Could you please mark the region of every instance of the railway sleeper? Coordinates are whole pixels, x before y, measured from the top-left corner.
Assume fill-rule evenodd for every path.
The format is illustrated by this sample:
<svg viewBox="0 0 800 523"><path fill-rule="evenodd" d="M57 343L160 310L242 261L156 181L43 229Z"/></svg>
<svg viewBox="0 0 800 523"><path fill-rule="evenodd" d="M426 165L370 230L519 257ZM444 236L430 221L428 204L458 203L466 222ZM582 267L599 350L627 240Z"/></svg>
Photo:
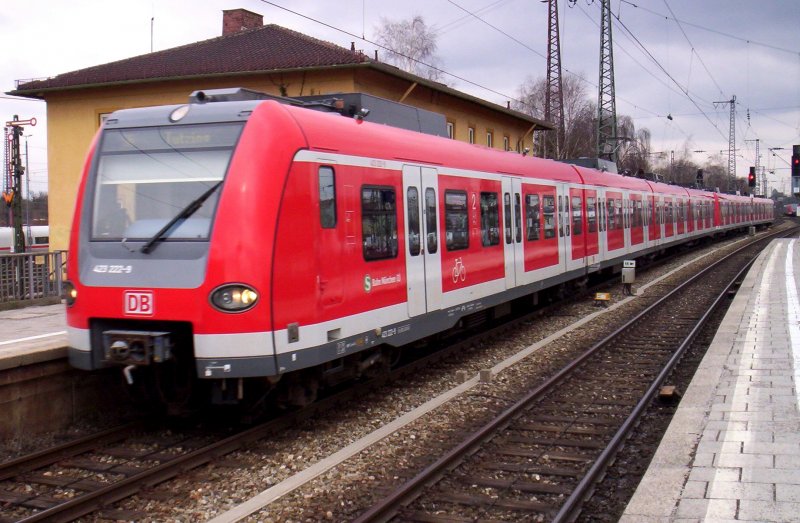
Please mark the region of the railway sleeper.
<svg viewBox="0 0 800 523"><path fill-rule="evenodd" d="M542 438L533 438L522 435L509 435L504 438L507 442L544 446L571 447L585 449L601 449L605 448L606 444L595 440L580 440L560 438L556 439Z"/></svg>
<svg viewBox="0 0 800 523"><path fill-rule="evenodd" d="M497 508L512 510L537 512L546 513L552 516L556 514L558 507L551 504L544 503L537 501L513 499L498 499L490 496L477 494L468 494L453 492L436 494L435 500L441 503L448 503L457 505L474 506L493 506Z"/></svg>
<svg viewBox="0 0 800 523"><path fill-rule="evenodd" d="M570 477L576 479L580 478L582 473L574 469L553 467L546 467L522 463L492 462L490 463L482 463L478 465L481 469L520 473L532 475L535 474L541 476L553 476Z"/></svg>
<svg viewBox="0 0 800 523"><path fill-rule="evenodd" d="M557 495L564 494L568 494L573 491L573 487L556 484L551 484L540 482L536 482L522 481L517 478L504 479L481 476L465 476L460 478L461 481L467 484L499 489L507 490L511 489L526 493L543 494L553 494Z"/></svg>
<svg viewBox="0 0 800 523"><path fill-rule="evenodd" d="M605 428L583 427L577 427L572 425L568 426L563 426L547 425L540 423L515 423L512 427L516 430L538 432L552 432L569 434L592 435L607 435L612 433L613 431Z"/></svg>

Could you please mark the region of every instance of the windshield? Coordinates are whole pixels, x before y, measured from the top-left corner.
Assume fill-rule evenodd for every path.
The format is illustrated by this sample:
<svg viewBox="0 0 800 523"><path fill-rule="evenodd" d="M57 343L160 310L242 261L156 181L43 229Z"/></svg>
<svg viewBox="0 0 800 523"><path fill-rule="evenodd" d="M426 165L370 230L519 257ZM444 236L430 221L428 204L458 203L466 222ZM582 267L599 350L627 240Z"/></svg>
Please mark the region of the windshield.
<svg viewBox="0 0 800 523"><path fill-rule="evenodd" d="M180 212L224 178L232 152L243 125L239 123L215 124L110 130L104 131L96 175L92 221L92 240L149 240ZM192 215L168 231L168 239L193 240L207 240L220 191L213 192Z"/></svg>

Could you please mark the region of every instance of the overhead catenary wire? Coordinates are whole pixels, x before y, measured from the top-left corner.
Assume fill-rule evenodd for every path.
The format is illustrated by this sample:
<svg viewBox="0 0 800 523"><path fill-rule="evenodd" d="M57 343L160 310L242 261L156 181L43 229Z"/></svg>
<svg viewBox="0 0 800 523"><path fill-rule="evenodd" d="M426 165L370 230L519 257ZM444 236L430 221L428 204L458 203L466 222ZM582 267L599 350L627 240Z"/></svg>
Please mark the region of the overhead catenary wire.
<svg viewBox="0 0 800 523"><path fill-rule="evenodd" d="M768 48L778 51L797 55L800 59L800 50L789 49L742 37L714 29L698 24L678 19L674 17L669 17L662 13L657 12L634 3L627 0L620 0L620 3L624 3L652 14L656 16L670 18L674 20L678 23L686 25L723 36L743 42Z"/></svg>
<svg viewBox="0 0 800 523"><path fill-rule="evenodd" d="M728 139L719 127L713 121L692 96L688 94L688 90L683 86L666 70L660 62L620 19L619 16L612 13L612 17L616 20L618 26L622 28L637 44L639 47L651 60L680 90L683 94L703 115L706 119L719 133L726 141Z"/></svg>
<svg viewBox="0 0 800 523"><path fill-rule="evenodd" d="M696 56L710 78L720 93L724 96L723 90L722 89L708 68L694 45L689 38L680 21L675 17L674 13L667 0L663 0L664 3L672 16L672 20L675 21L684 37L690 46L693 56Z"/></svg>

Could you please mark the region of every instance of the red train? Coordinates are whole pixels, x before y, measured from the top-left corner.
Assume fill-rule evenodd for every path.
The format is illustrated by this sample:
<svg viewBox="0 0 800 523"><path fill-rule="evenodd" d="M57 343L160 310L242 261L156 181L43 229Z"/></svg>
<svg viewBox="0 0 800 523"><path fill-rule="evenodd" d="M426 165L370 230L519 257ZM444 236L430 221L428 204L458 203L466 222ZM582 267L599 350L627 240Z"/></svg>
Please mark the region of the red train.
<svg viewBox="0 0 800 523"><path fill-rule="evenodd" d="M452 328L471 316L505 313L511 302L531 300L540 291L678 243L773 221L773 201L682 188L487 148L271 100L209 101L202 93L189 105L123 110L110 115L91 147L80 186L69 250L67 314L71 364L84 370L120 365L131 382L153 381L177 396L193 382L208 384L215 401L236 401L274 389L292 404L313 398L318 387L388 365L399 347Z"/></svg>

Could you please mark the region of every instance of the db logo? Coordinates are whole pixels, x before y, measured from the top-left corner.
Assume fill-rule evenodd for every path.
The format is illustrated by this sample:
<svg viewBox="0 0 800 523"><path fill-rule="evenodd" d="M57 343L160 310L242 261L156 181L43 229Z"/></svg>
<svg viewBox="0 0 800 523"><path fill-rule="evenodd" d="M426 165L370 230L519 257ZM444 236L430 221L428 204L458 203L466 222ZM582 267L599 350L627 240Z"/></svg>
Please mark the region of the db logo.
<svg viewBox="0 0 800 523"><path fill-rule="evenodd" d="M124 312L128 315L151 316L154 314L154 299L152 291L125 291L124 296Z"/></svg>

